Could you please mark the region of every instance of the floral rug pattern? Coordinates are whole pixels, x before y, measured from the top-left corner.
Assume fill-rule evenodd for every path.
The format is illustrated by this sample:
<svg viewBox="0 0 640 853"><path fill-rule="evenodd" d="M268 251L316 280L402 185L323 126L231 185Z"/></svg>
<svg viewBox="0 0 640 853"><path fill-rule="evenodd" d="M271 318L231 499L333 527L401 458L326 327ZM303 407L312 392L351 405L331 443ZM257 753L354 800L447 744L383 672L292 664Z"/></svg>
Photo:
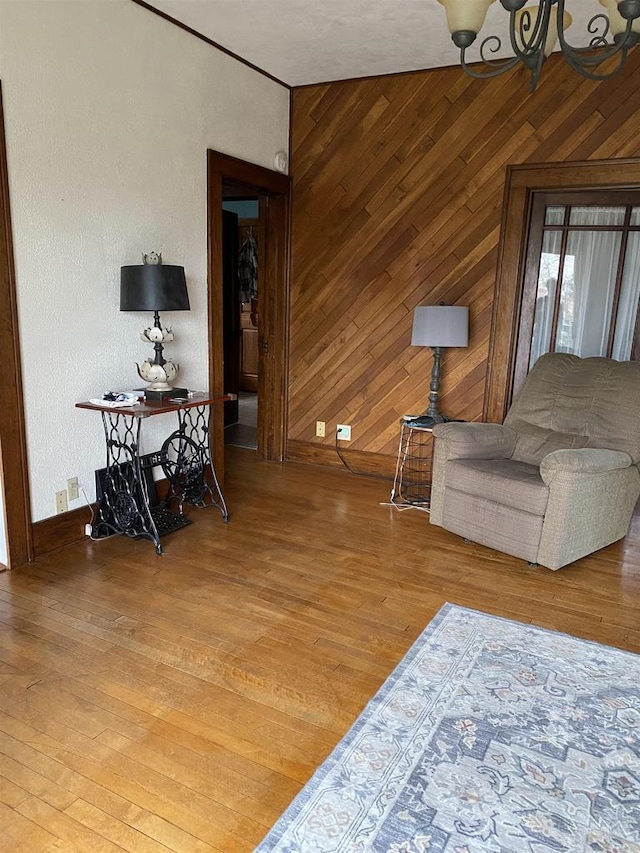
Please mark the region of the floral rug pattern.
<svg viewBox="0 0 640 853"><path fill-rule="evenodd" d="M434 618L343 739L261 843L255 853L543 853L640 853L640 656L447 604Z"/></svg>

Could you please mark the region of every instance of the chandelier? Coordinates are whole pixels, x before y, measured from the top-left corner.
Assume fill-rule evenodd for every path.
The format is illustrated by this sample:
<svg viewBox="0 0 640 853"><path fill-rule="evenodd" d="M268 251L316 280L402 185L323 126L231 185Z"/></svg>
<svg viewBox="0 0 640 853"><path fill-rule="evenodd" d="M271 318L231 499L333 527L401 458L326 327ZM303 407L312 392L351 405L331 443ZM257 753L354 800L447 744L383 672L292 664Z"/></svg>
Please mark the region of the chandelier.
<svg viewBox="0 0 640 853"><path fill-rule="evenodd" d="M467 63L466 52L475 40L484 23L488 8L496 0L438 0L445 7L448 26L454 43L460 50L460 60L463 70L470 76L483 79L496 76L509 70L521 62L529 69L531 75L530 90L535 90L544 61L552 52L559 41L563 55L572 68L586 78L600 80L614 76L623 68L628 50L640 40L640 0L598 0L607 12L594 15L588 23L589 43L587 47L574 47L566 41L565 32L572 22L570 14L565 11L565 0L542 0L536 5L528 6L528 0L499 0L509 15L509 37L514 57L499 61L496 56L502 49L501 39L494 35L485 38L480 45L480 58L488 70L475 71ZM616 56L618 61L613 68L600 72L599 66Z"/></svg>

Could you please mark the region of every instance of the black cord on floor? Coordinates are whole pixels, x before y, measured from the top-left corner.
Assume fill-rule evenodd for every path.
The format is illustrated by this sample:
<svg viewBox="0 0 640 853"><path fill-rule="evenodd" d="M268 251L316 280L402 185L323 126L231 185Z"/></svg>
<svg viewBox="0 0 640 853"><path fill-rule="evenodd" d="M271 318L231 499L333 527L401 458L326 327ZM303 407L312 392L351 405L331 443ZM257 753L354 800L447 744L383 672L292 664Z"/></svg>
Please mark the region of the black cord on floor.
<svg viewBox="0 0 640 853"><path fill-rule="evenodd" d="M346 469L351 473L358 476L385 481L393 483L394 478L389 476L379 475L367 472L359 472L353 469L342 454L339 445L338 432L336 429L335 440L335 447L338 457Z"/></svg>

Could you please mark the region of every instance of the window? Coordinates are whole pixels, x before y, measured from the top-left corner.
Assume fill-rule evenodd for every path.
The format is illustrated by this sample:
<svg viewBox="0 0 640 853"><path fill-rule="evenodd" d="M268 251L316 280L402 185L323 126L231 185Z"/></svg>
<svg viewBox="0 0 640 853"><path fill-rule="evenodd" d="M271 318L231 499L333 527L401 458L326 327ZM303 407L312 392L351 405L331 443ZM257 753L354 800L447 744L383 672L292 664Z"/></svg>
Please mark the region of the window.
<svg viewBox="0 0 640 853"><path fill-rule="evenodd" d="M545 207L640 207L640 157L613 160L507 165L501 235L498 258L496 292L488 360L487 383L483 416L486 421L501 422L529 369L538 290L539 263L526 263L537 243L539 261L545 227L560 223L546 222ZM617 310L626 318L635 311L635 305L624 306L621 291ZM635 233L638 223L633 216L629 221L628 234ZM535 225L532 214L542 203L542 216L538 216ZM634 342L631 353L632 358L640 357ZM561 232L568 234L563 213ZM575 231L586 226L574 226ZM629 259L630 269L635 264Z"/></svg>
<svg viewBox="0 0 640 853"><path fill-rule="evenodd" d="M540 355L547 352L568 352L583 356L605 356L624 361L638 356L638 307L640 292L640 191L603 191L597 192L536 193L533 198L524 279L523 307L530 302L529 310L523 310L519 329L516 381L521 381Z"/></svg>

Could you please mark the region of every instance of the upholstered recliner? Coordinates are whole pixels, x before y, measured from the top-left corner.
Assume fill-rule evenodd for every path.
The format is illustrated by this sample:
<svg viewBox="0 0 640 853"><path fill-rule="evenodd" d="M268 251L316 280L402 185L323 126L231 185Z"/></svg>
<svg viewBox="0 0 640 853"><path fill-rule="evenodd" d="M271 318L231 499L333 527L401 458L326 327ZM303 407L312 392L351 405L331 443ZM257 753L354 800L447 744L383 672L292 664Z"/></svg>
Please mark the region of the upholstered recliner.
<svg viewBox="0 0 640 853"><path fill-rule="evenodd" d="M446 423L435 426L430 522L470 540L551 569L558 569L625 536L640 492L640 363L555 353L542 356L529 373L503 424Z"/></svg>

